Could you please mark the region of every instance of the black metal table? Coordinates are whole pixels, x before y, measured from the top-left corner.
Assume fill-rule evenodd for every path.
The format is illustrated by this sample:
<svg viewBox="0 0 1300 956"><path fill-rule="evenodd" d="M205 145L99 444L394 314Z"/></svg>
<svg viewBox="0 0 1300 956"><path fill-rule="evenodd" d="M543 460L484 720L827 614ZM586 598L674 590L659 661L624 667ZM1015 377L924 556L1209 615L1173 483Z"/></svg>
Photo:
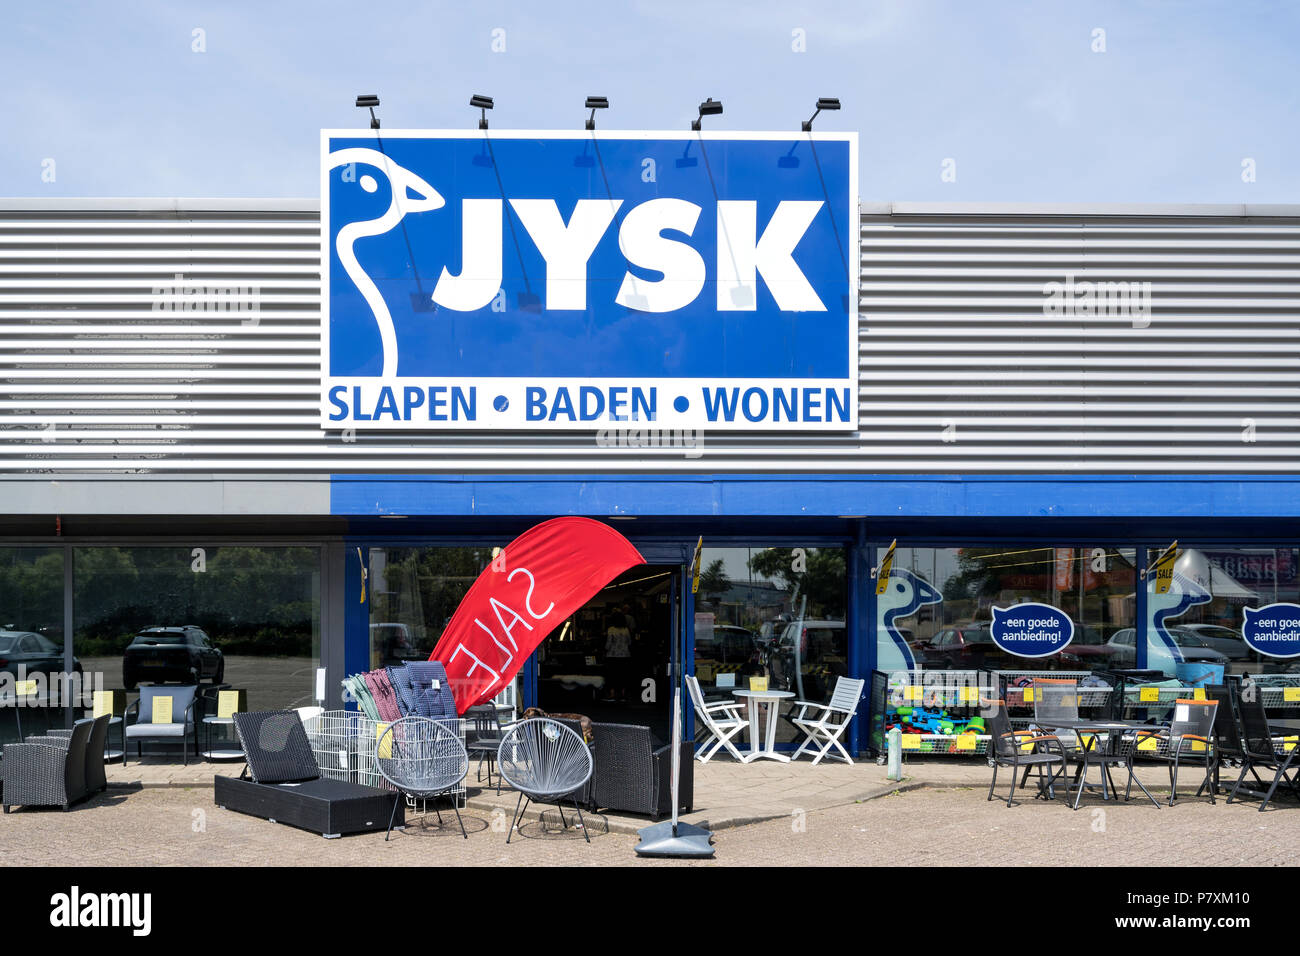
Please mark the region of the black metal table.
<svg viewBox="0 0 1300 956"><path fill-rule="evenodd" d="M1103 800L1109 800L1112 794L1118 795L1113 779L1110 775L1110 766L1119 755L1115 749L1127 732L1148 731L1152 736L1165 728L1139 721L1111 719L1100 720L1054 721L1047 730L1051 732L1066 730L1074 732L1076 739L1075 753L1078 766L1071 786L1076 788L1072 808L1077 810L1083 790L1087 787L1087 772L1089 765L1095 763L1101 770L1101 791ZM1158 807L1158 802L1134 775L1134 779L1144 794ZM1097 742L1102 735L1106 736L1106 751L1096 750ZM1128 761L1132 760L1132 753L1125 756Z"/></svg>

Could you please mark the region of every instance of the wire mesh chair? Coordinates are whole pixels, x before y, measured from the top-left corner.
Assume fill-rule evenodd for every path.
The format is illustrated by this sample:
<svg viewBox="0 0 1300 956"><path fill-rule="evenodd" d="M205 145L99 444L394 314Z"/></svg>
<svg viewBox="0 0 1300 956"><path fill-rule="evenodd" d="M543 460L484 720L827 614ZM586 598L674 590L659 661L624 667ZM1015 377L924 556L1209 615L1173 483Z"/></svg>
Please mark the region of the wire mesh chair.
<svg viewBox="0 0 1300 956"><path fill-rule="evenodd" d="M507 838L509 844L515 826L530 802L554 802L559 809L563 826L568 827L560 801L568 797L572 801L586 842L590 841L574 792L583 787L592 776L593 766L591 751L578 734L555 720L546 718L532 718L514 724L504 733L498 751L498 772L501 778L520 794Z"/></svg>
<svg viewBox="0 0 1300 956"><path fill-rule="evenodd" d="M443 795L456 788L467 775L469 762L466 750L457 733L434 719L412 716L395 721L384 730L377 741L376 766L383 778L408 797L426 800ZM454 800L453 806L463 837L468 838ZM385 839L389 839L398 804L396 800ZM435 804L435 810L441 826L441 815Z"/></svg>
<svg viewBox="0 0 1300 956"><path fill-rule="evenodd" d="M1056 735L1061 741L1068 754L1077 748L1077 738L1070 725L1079 721L1079 695L1077 681L1043 678L1036 678L1031 683L1034 707L1034 722L1043 731Z"/></svg>

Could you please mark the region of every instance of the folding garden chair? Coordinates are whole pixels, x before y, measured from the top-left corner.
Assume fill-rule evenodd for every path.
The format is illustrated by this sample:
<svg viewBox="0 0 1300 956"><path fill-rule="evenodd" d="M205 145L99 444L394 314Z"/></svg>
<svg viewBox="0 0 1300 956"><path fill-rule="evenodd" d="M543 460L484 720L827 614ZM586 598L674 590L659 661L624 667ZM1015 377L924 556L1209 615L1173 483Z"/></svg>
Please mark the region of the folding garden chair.
<svg viewBox="0 0 1300 956"><path fill-rule="evenodd" d="M816 703L805 701L795 701L795 705L802 709L791 721L807 736L790 759L796 760L806 751L819 747L812 762L815 766L834 747L845 762L851 765L853 761L839 740L855 715L866 681L839 676L837 680L831 699L828 703Z"/></svg>
<svg viewBox="0 0 1300 956"><path fill-rule="evenodd" d="M730 740L748 726L748 720L740 714L740 702L728 702L706 703L696 677L687 675L685 679L695 711L709 735L700 745L695 759L706 764L719 748L724 748L739 762L747 762L745 758Z"/></svg>

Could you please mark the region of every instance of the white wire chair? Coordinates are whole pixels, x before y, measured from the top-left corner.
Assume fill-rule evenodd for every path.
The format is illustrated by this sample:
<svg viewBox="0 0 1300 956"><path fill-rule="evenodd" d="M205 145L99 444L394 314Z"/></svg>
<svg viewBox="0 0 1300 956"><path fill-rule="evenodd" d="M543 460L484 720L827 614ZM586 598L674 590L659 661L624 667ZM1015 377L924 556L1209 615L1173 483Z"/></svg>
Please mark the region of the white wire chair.
<svg viewBox="0 0 1300 956"><path fill-rule="evenodd" d="M434 719L410 715L392 723L382 733L377 741L376 766L382 777L405 795L417 799L429 800L453 791L467 775L469 765L468 752L456 732ZM463 835L467 840L467 834L454 799L452 805ZM390 836L397 803L395 803L386 838ZM441 815L435 804L435 810L441 826Z"/></svg>
<svg viewBox="0 0 1300 956"><path fill-rule="evenodd" d="M591 842L574 792L583 787L591 777L593 768L591 751L578 734L555 720L544 718L533 718L512 724L504 733L498 751L498 772L501 778L520 794L507 838L509 843L515 827L530 802L554 802L559 809L563 827L568 828L561 802L566 797L572 799L585 842Z"/></svg>

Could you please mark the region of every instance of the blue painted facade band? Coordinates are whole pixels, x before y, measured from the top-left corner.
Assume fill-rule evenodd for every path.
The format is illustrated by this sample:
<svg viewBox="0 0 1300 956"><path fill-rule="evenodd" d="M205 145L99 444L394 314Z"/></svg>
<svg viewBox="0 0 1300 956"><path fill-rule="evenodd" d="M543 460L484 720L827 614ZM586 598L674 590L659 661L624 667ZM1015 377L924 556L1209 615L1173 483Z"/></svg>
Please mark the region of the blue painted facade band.
<svg viewBox="0 0 1300 956"><path fill-rule="evenodd" d="M1036 543L1064 545L1086 538L1138 549L1134 581L1137 668L1150 661L1146 569L1159 522L1179 528L1185 543L1201 534L1244 544L1294 540L1293 527L1283 519L1300 516L1300 476L868 476L788 475L649 475L335 476L331 485L333 513L351 518L358 532L349 542L346 660L349 674L369 666L368 608L355 601L361 585L356 549L400 539L407 544L461 543L475 537L473 529L489 521L524 526L557 514L636 517L643 521L619 528L662 563L687 562L697 533L717 545L794 538L847 548L847 664L850 675L869 679L873 670L908 666L880 614L898 616L914 602L939 604L938 593L877 596L872 575L886 543L871 530L886 522L924 529L914 537L898 534L900 547L980 546L1016 534ZM694 673L694 602L684 568L678 586L675 677ZM386 514L457 521L458 535L365 533L366 519ZM523 705L536 705L536 661L530 658L520 676ZM854 724L849 738L855 752L866 741L867 726ZM638 543L636 530L653 528L655 537ZM1066 540L1056 519L1071 519ZM1161 507L1160 518L1148 517L1153 507ZM688 707L687 733L694 731Z"/></svg>

